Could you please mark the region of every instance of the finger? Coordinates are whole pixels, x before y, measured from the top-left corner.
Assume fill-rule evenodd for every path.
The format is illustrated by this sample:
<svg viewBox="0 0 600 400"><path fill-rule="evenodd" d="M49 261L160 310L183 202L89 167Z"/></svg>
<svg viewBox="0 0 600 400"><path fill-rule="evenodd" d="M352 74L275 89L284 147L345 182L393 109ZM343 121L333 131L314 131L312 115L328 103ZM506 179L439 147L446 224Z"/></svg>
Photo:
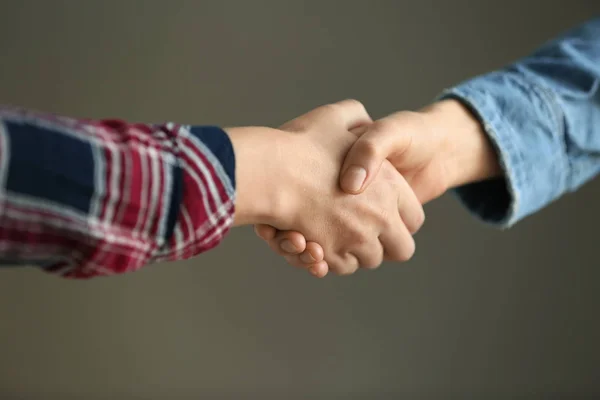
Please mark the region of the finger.
<svg viewBox="0 0 600 400"><path fill-rule="evenodd" d="M329 271L328 263L324 259L311 264L306 264L300 260L300 258L296 255L290 255L288 256L284 256L288 264L289 264L300 269L308 270L311 274L317 277L321 278L327 275Z"/></svg>
<svg viewBox="0 0 600 400"><path fill-rule="evenodd" d="M338 256L334 254L330 256L325 258L329 267L329 271L334 273L335 275L342 276L350 275L354 273L359 269L360 265L359 261L356 255L352 253L347 253L343 256Z"/></svg>
<svg viewBox="0 0 600 400"><path fill-rule="evenodd" d="M362 103L356 100L351 99L347 99L333 104L334 108L330 108L330 112L339 114L342 119L343 126L348 130L352 130L372 123L373 121Z"/></svg>
<svg viewBox="0 0 600 400"><path fill-rule="evenodd" d="M327 263L325 261L321 261L317 263L316 263L309 268L309 272L314 276L318 278L322 278L326 276L328 274L329 270Z"/></svg>
<svg viewBox="0 0 600 400"><path fill-rule="evenodd" d="M322 256L323 252L321 246L313 242L307 242L304 236L300 232L294 231L281 231L276 235L275 240L279 241L280 248L283 253L301 256L306 260L311 260L306 263L310 263L319 261L323 258ZM313 254L319 259L313 258Z"/></svg>
<svg viewBox="0 0 600 400"><path fill-rule="evenodd" d="M326 261L322 260L309 264L304 263L299 257L298 255L287 255L289 256L284 256L284 258L288 264L297 268L307 270L312 273L314 269L325 273L319 273L320 277L326 275L328 271L328 265Z"/></svg>
<svg viewBox="0 0 600 400"><path fill-rule="evenodd" d="M399 188L398 209L398 214L392 217L387 229L380 235L380 240L383 245L385 253L385 259L393 261L405 262L411 259L415 251L415 242L412 235L418 231L424 222L425 217L423 208L416 195L405 179L398 179Z"/></svg>
<svg viewBox="0 0 600 400"><path fill-rule="evenodd" d="M318 243L314 242L306 242L306 249L302 253L298 254L287 254L284 256L289 263L295 266L303 268L308 269L315 264L324 260L324 252L322 248Z"/></svg>
<svg viewBox="0 0 600 400"><path fill-rule="evenodd" d="M361 193L371 182L378 173L382 163L386 159L391 155L398 155L403 153L409 148L412 141L412 136L410 132L403 132L399 131L397 123L384 119L375 122L369 126L367 131L358 138L346 156L341 170L340 181L341 188L348 193L353 194Z"/></svg>
<svg viewBox="0 0 600 400"><path fill-rule="evenodd" d="M398 218L388 231L384 233L379 237L384 249L384 259L390 261L405 262L411 259L415 252L415 242L413 237L401 220Z"/></svg>
<svg viewBox="0 0 600 400"><path fill-rule="evenodd" d="M254 226L254 230L257 236L266 241L268 241L274 238L277 233L277 229L269 225L259 224L258 224Z"/></svg>
<svg viewBox="0 0 600 400"><path fill-rule="evenodd" d="M409 233L413 235L417 233L425 222L425 215L422 204L414 190L413 191L406 180L402 179L401 178L400 185L402 185L398 202L398 211L401 219L401 223L405 226Z"/></svg>
<svg viewBox="0 0 600 400"><path fill-rule="evenodd" d="M283 256L287 263L290 265L299 269L305 270L309 270L312 265L312 264L308 265L304 263L300 260L298 255L294 254L296 255L285 255Z"/></svg>
<svg viewBox="0 0 600 400"><path fill-rule="evenodd" d="M358 260L359 266L361 268L370 269L374 269L380 266L384 259L384 248L382 243L378 240L374 240L374 241L364 245L354 251L354 254Z"/></svg>
<svg viewBox="0 0 600 400"><path fill-rule="evenodd" d="M293 255L297 255L303 252L306 248L306 241L304 237L301 233L294 231L278 231L276 235L271 239L267 241L272 250L276 253L283 256Z"/></svg>
<svg viewBox="0 0 600 400"><path fill-rule="evenodd" d="M356 100L349 99L338 102L318 107L284 124L281 128L285 130L298 131L304 131L315 125L342 125L346 130L351 130L364 125L372 123L372 120L365 108L363 104Z"/></svg>
<svg viewBox="0 0 600 400"><path fill-rule="evenodd" d="M309 265L322 261L324 258L324 251L321 245L315 242L306 242L306 248L298 257L304 264Z"/></svg>

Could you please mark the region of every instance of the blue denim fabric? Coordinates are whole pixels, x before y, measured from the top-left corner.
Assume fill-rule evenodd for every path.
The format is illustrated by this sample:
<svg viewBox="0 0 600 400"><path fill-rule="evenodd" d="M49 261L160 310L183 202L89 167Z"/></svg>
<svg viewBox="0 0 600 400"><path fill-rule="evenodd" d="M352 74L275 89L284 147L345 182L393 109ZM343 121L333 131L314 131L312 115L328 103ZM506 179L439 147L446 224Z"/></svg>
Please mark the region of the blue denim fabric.
<svg viewBox="0 0 600 400"><path fill-rule="evenodd" d="M481 220L499 227L509 227L587 182L600 172L600 17L565 33L542 46L530 55L496 71L471 79L443 92L438 98L456 98L468 106L481 121L497 151L505 174L505 179L474 183L455 189L454 192L467 209Z"/></svg>

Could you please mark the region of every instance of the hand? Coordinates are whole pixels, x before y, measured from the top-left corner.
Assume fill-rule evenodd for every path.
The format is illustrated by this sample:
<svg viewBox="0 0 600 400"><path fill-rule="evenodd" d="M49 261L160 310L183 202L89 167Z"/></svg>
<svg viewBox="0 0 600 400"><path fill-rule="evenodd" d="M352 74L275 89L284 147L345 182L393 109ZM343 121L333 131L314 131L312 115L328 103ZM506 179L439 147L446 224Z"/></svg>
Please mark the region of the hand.
<svg viewBox="0 0 600 400"><path fill-rule="evenodd" d="M360 194L376 175L383 160L388 159L408 181L422 203L426 203L442 195L450 188L498 176L501 172L497 156L480 123L468 109L456 100L446 100L439 103L435 103L418 112L402 111L379 120L366 128L346 157L341 172L340 187L348 193Z"/></svg>
<svg viewBox="0 0 600 400"><path fill-rule="evenodd" d="M272 172L272 179L280 189L277 199L271 201L275 213L268 222L260 221L281 230L295 229L310 241L321 244L323 252L314 253L309 250L304 256L313 255L315 261L310 264L314 275L323 276L329 269L338 274L354 273L360 266L369 268L378 266L384 258L401 261L409 259L414 251L414 241L411 234L421 226L424 217L422 208L408 184L389 162L384 162L378 175L364 191L361 196L353 196L342 192L339 187L339 166L357 137L349 131L372 122L363 106L355 101L346 101L318 108L282 126L278 145L265 157L277 157L280 167ZM238 181L240 199L249 199L248 193L257 191L244 183L253 181L242 176ZM244 150L247 146L236 146L239 135L231 131L237 158L240 151L240 162L245 163ZM250 201L241 200L241 208ZM238 220L245 220L243 214ZM240 166L240 174L244 173Z"/></svg>
<svg viewBox="0 0 600 400"><path fill-rule="evenodd" d="M447 189L465 184L498 176L501 172L496 155L480 124L468 110L458 102L453 100L447 100L432 105L419 112L398 112L375 122L369 126L363 127L357 132L360 136L347 155L341 170L340 185L346 192L357 194L363 192L376 177L383 160L388 159L407 180L422 204L442 195ZM322 250L317 243L305 242L305 238L297 232L278 232L272 226L260 225L256 227L257 234L268 242L272 248L287 240L293 241L296 245L295 251L281 252L291 264L307 266L302 251L309 251L320 255Z"/></svg>

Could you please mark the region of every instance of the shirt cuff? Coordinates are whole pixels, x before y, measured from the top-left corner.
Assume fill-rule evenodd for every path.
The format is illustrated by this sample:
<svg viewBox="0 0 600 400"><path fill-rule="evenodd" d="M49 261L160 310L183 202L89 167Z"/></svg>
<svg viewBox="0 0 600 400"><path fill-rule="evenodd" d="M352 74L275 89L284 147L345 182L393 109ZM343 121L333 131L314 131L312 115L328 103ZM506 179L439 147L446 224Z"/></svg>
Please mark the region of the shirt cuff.
<svg viewBox="0 0 600 400"><path fill-rule="evenodd" d="M443 92L437 99L456 99L468 107L479 120L494 146L504 173L504 178L469 184L456 188L453 192L470 213L483 222L502 228L507 228L550 203L564 192L567 184L568 165L560 110L552 94L531 82L517 72L499 71L472 79Z"/></svg>
<svg viewBox="0 0 600 400"><path fill-rule="evenodd" d="M176 153L181 174L181 191L173 234L164 251L152 261L155 262L168 260L172 261L188 259L207 251L219 245L232 228L235 209L236 186L235 175L236 161L233 146L227 133L221 128L214 126L182 126L177 131L177 146Z"/></svg>

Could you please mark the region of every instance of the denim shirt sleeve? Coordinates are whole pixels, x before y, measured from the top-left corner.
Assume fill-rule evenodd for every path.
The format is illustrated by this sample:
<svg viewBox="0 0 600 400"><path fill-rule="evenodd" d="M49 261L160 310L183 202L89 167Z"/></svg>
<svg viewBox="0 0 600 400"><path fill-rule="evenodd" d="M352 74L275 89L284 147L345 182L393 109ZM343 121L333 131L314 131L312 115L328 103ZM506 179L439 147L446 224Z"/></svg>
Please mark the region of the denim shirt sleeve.
<svg viewBox="0 0 600 400"><path fill-rule="evenodd" d="M503 228L509 227L546 206L568 192L574 191L600 172L600 17L567 32L545 44L530 55L499 70L471 79L443 92L438 99L455 98L462 102L478 117L497 151L505 178L466 185L453 190L461 203L481 221Z"/></svg>

